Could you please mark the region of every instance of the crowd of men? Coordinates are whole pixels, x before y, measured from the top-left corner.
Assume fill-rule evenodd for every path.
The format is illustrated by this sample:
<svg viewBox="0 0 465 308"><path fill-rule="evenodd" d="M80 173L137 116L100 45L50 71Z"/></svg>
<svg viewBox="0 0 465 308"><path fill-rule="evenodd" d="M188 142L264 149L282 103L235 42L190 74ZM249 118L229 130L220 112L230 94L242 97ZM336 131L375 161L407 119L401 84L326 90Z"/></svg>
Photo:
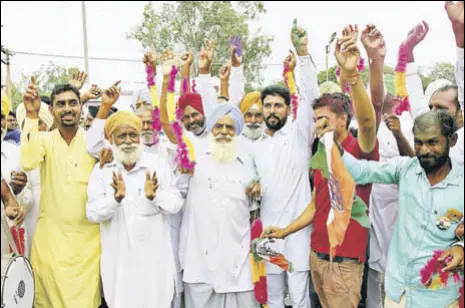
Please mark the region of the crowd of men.
<svg viewBox="0 0 465 308"><path fill-rule="evenodd" d="M255 298L250 258L251 222L259 216L266 228L262 236L276 240L273 247L293 263L293 272L287 272L267 262L267 307L380 308L434 308L459 307L461 282L450 278L448 283L433 289L422 284L420 272L437 250L443 250L444 271L463 273L464 143L463 127L464 77L464 27L463 2L446 1L445 6L457 44L456 81L436 80L424 92L414 57L415 48L428 35L428 25L422 21L411 30L402 44L407 60L405 76L410 106L399 115L394 113L400 103L384 73L386 42L375 25L368 25L360 34L357 26L345 27L336 43L335 56L340 69L339 84L327 82L318 87L317 71L310 52L311 39L303 28L292 29L294 50L283 63L298 87L298 107L293 118L293 97L288 88L272 85L259 92L244 93L243 54L232 44L229 64L220 70L221 87L219 95L213 85L211 69L215 48L214 43L207 42L198 59L200 75L196 78L196 91L182 89L176 104L182 111L182 123L195 150L195 170L182 169L176 159L178 139L168 119L167 99L172 67L179 66L183 78L189 80L194 57L188 52L179 59L168 49L158 56L153 51L144 56L143 64L163 76L160 99L162 133L154 134L154 113L149 90L142 91L134 105L134 112L116 110L114 106L119 96L118 82L105 91L95 87L81 92L86 77L84 73L77 74L68 84L56 85L50 97L41 97L33 77L16 112L9 112L9 103L2 92L2 201L10 223L25 228L25 254L31 261L35 278L35 308L127 307L148 308L245 308L260 307ZM371 223L370 229L351 218L342 244L333 251L328 236L328 218L332 207L328 175L322 170L310 167L320 140L333 135L344 166L357 185L355 199L366 204ZM361 43L368 59L370 77L368 86L362 82L358 68ZM83 109L88 99L101 99L100 107L91 107L88 118L83 119ZM2 229L2 256L10 251Z"/></svg>

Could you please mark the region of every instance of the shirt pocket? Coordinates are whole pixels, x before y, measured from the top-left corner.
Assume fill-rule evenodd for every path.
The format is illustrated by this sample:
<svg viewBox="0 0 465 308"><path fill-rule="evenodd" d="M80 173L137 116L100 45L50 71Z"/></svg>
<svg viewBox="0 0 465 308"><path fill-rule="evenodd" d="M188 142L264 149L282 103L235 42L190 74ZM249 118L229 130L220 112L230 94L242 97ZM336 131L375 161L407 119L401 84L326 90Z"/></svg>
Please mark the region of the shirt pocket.
<svg viewBox="0 0 465 308"><path fill-rule="evenodd" d="M85 155L85 157L84 157L70 161L70 164L71 174L75 174L75 178L78 183L80 184L87 185L89 181L91 174L95 164L95 159L91 158L89 155Z"/></svg>

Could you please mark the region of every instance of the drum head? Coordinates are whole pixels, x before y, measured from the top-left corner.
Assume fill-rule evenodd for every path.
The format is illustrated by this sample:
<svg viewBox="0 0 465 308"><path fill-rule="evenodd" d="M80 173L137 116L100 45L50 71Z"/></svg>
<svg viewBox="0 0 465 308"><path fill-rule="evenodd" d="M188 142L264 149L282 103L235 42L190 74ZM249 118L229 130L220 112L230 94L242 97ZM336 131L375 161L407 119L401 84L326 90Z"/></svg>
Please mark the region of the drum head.
<svg viewBox="0 0 465 308"><path fill-rule="evenodd" d="M2 307L9 308L32 308L34 300L34 277L32 273L32 268L28 260L21 256L17 256L10 260L5 272L5 276L2 279Z"/></svg>

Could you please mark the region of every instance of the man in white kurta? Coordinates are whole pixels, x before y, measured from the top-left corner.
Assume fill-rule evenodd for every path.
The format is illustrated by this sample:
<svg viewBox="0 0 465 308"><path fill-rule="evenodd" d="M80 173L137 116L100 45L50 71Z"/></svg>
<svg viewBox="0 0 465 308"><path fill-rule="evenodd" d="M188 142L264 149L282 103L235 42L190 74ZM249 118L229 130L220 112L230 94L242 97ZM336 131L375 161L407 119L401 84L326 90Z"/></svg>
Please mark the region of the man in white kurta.
<svg viewBox="0 0 465 308"><path fill-rule="evenodd" d="M292 116L288 116L285 125L271 136L265 133L254 145L254 161L260 181L262 191L261 210L261 216L264 227L275 226L283 228L299 217L311 200L311 192L308 171L308 162L311 155L313 114L312 105L313 100L319 96L317 81L317 70L309 54L299 56L299 76L300 100L297 113L297 119L293 121ZM295 265L295 272L290 274L273 265L267 265L269 307L274 308L283 308L284 302L286 280L293 308L310 308L309 287L310 228L306 228L278 243L281 247L277 248ZM263 101L266 122L268 114L265 110L265 102Z"/></svg>
<svg viewBox="0 0 465 308"><path fill-rule="evenodd" d="M239 137L243 128L243 118L238 108L231 104L218 104L212 112L208 120L209 146L196 148L196 165L193 175L182 175L179 179L178 187L182 187L187 197L181 229L180 259L184 272L183 276L186 308L258 308L254 297L249 255L250 239L250 200L246 193L246 189L253 179L253 171L248 153L241 153Z"/></svg>
<svg viewBox="0 0 465 308"><path fill-rule="evenodd" d="M168 164L141 150L141 154L132 167L128 167L129 162L118 155L117 141L113 141L115 160L101 169L97 164L89 180L87 212L88 219L101 225L101 273L105 298L109 307L151 307L170 308L175 294L175 286L176 270L171 248L169 215L179 212L183 204L181 196L175 186L174 178ZM106 133L114 130L113 135L118 135L120 126L132 126L140 133L142 125L140 119L131 113L119 112L108 119L105 128ZM155 173L160 186L153 200L148 199L145 187L147 183L147 172L151 175ZM121 174L126 193L122 201L115 197L112 178L114 173ZM141 147L138 143L124 142L126 146Z"/></svg>

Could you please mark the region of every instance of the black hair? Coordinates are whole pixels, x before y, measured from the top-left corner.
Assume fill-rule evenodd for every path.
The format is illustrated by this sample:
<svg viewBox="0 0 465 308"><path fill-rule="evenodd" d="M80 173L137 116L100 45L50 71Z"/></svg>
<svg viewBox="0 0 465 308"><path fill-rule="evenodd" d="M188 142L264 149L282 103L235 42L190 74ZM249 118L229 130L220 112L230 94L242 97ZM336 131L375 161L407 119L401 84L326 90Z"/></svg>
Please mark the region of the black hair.
<svg viewBox="0 0 465 308"><path fill-rule="evenodd" d="M80 104L80 93L78 89L72 85L70 84L59 84L55 86L51 94L51 99L50 97L51 105L53 108L53 103L56 96L57 95L66 92L71 91L76 94L77 98L78 96L78 101Z"/></svg>
<svg viewBox="0 0 465 308"><path fill-rule="evenodd" d="M319 108L328 106L331 110L339 116L344 114L348 116L347 117L346 129L348 129L350 125L353 115L352 103L351 102L349 96L343 93L327 93L314 100L313 105L313 109L315 110Z"/></svg>
<svg viewBox="0 0 465 308"><path fill-rule="evenodd" d="M274 85L270 86L269 86L262 90L261 95L261 100L263 104L265 98L268 96L279 96L285 99L285 103L288 107L289 106L291 102L291 96L290 92L287 88L279 86Z"/></svg>
<svg viewBox="0 0 465 308"><path fill-rule="evenodd" d="M446 92L452 89L455 90L455 96L454 101L456 105L457 112L456 114L461 111L461 106L458 97L458 86L454 85L447 85L438 89L435 93L441 93Z"/></svg>
<svg viewBox="0 0 465 308"><path fill-rule="evenodd" d="M50 97L46 96L47 95L44 95L40 96L41 101L50 106L51 104Z"/></svg>
<svg viewBox="0 0 465 308"><path fill-rule="evenodd" d="M458 128L457 122L455 120L448 112L442 111L430 111L423 114L416 118L414 124L413 131L419 130L422 131L432 127L434 125L439 125L442 135L448 139L449 139L457 132Z"/></svg>
<svg viewBox="0 0 465 308"><path fill-rule="evenodd" d="M16 113L12 111L10 111L9 114L9 116L11 116L15 118L16 118Z"/></svg>

